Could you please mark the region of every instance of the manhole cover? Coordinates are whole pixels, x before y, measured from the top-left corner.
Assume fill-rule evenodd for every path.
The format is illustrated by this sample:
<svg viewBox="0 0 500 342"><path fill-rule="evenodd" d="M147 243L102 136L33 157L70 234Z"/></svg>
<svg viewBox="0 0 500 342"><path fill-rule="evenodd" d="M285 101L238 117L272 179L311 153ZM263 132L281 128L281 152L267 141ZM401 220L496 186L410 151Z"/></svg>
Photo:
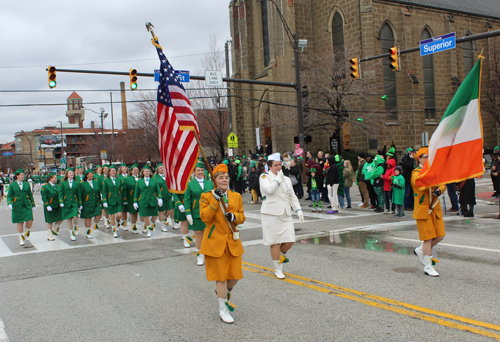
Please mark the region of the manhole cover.
<svg viewBox="0 0 500 342"><path fill-rule="evenodd" d="M414 267L400 267L398 268L394 268L393 271L397 273L409 273L421 271L418 268Z"/></svg>

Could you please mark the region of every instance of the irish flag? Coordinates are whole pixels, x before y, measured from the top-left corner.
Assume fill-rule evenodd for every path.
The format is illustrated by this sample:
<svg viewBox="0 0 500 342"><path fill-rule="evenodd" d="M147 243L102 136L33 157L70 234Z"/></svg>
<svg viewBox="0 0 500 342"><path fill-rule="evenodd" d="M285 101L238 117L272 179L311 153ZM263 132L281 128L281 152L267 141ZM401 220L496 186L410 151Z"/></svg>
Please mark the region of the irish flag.
<svg viewBox="0 0 500 342"><path fill-rule="evenodd" d="M423 166L420 174L414 183L419 188L431 187L440 184L458 182L481 175L484 171L483 158L483 132L480 111L480 92L482 61L483 56L479 56L478 61L459 88L448 107L440 123L429 142L429 159Z"/></svg>

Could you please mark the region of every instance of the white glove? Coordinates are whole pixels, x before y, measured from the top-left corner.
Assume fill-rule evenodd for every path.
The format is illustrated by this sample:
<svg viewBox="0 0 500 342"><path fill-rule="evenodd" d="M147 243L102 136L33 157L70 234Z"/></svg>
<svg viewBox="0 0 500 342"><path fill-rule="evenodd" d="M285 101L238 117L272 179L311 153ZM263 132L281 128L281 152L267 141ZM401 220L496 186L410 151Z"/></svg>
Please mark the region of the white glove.
<svg viewBox="0 0 500 342"><path fill-rule="evenodd" d="M123 205L128 205L128 202L123 202Z"/></svg>
<svg viewBox="0 0 500 342"><path fill-rule="evenodd" d="M186 215L187 219L187 220L191 226L192 224L193 226L193 220L192 215Z"/></svg>
<svg viewBox="0 0 500 342"><path fill-rule="evenodd" d="M280 170L279 172L278 170L277 177L280 178L282 180L284 180L284 174L282 170Z"/></svg>
<svg viewBox="0 0 500 342"><path fill-rule="evenodd" d="M304 216L302 212L300 212L299 211L298 216L300 220L301 224L304 224L305 220L304 222Z"/></svg>
<svg viewBox="0 0 500 342"><path fill-rule="evenodd" d="M163 200L162 199L158 199L158 205L159 207L163 206Z"/></svg>
<svg viewBox="0 0 500 342"><path fill-rule="evenodd" d="M36 207L32 207L32 210L35 211L36 211Z"/></svg>
<svg viewBox="0 0 500 342"><path fill-rule="evenodd" d="M48 206L46 207L47 211L51 212L52 211L52 207L50 206Z"/></svg>
<svg viewBox="0 0 500 342"><path fill-rule="evenodd" d="M108 204L106 203L104 203L103 206L104 208L108 208Z"/></svg>
<svg viewBox="0 0 500 342"><path fill-rule="evenodd" d="M13 209L12 204L10 204L7 206L11 209Z"/></svg>
<svg viewBox="0 0 500 342"><path fill-rule="evenodd" d="M136 211L137 209L138 211L139 207L138 203L134 203L133 206Z"/></svg>
<svg viewBox="0 0 500 342"><path fill-rule="evenodd" d="M83 206L80 206L79 208L80 212L83 208Z"/></svg>
<svg viewBox="0 0 500 342"><path fill-rule="evenodd" d="M64 207L64 204L62 203L61 202L60 207Z"/></svg>
<svg viewBox="0 0 500 342"><path fill-rule="evenodd" d="M180 205L178 208L180 212L184 213L185 211L185 209L183 205Z"/></svg>

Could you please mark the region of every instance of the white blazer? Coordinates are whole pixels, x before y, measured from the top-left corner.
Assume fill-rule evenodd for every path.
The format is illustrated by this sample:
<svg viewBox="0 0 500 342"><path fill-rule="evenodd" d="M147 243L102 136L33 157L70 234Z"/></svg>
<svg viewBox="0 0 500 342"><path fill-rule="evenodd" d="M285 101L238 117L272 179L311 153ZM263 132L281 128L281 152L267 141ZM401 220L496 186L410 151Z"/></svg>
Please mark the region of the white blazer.
<svg viewBox="0 0 500 342"><path fill-rule="evenodd" d="M261 208L261 214L276 216L280 216L284 214L287 216L292 216L292 209L296 213L302 210L298 200L293 189L293 186L289 177L284 176L284 181L279 179L276 175L271 172L267 173L263 173L259 178L260 190L262 194L263 200Z"/></svg>

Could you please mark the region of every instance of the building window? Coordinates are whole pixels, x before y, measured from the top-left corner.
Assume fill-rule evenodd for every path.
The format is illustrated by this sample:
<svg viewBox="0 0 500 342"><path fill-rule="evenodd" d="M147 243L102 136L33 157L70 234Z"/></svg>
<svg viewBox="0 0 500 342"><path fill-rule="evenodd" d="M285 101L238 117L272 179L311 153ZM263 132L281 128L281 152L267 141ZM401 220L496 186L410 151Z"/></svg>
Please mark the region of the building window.
<svg viewBox="0 0 500 342"><path fill-rule="evenodd" d="M422 56L423 70L424 99L425 111L425 120L436 120L435 111L435 87L434 80L433 59L433 55ZM422 34L421 40L425 40L432 37L428 29L425 29Z"/></svg>
<svg viewBox="0 0 500 342"><path fill-rule="evenodd" d="M464 78L467 76L472 69L474 65L474 57L473 52L474 48L473 43L472 41L468 41L463 43L463 47L464 65ZM472 34L469 32L465 35L468 36Z"/></svg>
<svg viewBox="0 0 500 342"><path fill-rule="evenodd" d="M345 61L344 50L344 42L343 19L341 14L337 11L334 16L332 22L332 34L333 50L335 61L341 65L339 72L342 74L342 78L346 76L345 66L344 59Z"/></svg>
<svg viewBox="0 0 500 342"><path fill-rule="evenodd" d="M264 62L264 66L268 66L270 59L269 35L268 14L267 1L261 1L262 17L262 24L263 38Z"/></svg>
<svg viewBox="0 0 500 342"><path fill-rule="evenodd" d="M383 62L384 86L385 95L387 95L387 99L385 102L385 108L388 113L386 119L388 121L397 121L398 117L397 112L397 99L396 76L396 72L391 69L389 65L389 59L384 57ZM382 28L380 35L383 54L387 53L389 49L395 46L394 34L391 28L387 23Z"/></svg>

